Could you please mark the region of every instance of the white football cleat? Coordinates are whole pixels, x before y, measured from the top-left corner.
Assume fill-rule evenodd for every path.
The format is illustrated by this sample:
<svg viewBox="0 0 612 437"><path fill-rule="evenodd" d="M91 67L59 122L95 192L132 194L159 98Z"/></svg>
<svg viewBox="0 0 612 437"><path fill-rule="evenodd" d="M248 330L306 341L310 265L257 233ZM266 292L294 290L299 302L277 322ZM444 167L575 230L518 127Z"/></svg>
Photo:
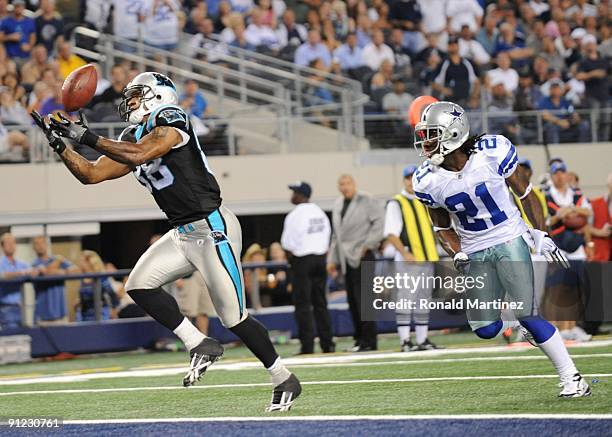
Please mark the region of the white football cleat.
<svg viewBox="0 0 612 437"><path fill-rule="evenodd" d="M266 412L285 412L289 411L294 401L301 393L301 384L295 375L291 374L284 382L274 388L270 405L266 408Z"/></svg>
<svg viewBox="0 0 612 437"><path fill-rule="evenodd" d="M217 340L210 337L205 337L199 345L193 348L190 352L190 365L187 373L183 379L183 386L188 387L192 386L198 381L199 381L209 367L215 362L220 359L224 352L224 348Z"/></svg>
<svg viewBox="0 0 612 437"><path fill-rule="evenodd" d="M576 397L586 397L592 394L591 390L589 386L582 376L578 372L572 376L561 379L559 386L562 387L562 391L560 392L559 397L573 398Z"/></svg>

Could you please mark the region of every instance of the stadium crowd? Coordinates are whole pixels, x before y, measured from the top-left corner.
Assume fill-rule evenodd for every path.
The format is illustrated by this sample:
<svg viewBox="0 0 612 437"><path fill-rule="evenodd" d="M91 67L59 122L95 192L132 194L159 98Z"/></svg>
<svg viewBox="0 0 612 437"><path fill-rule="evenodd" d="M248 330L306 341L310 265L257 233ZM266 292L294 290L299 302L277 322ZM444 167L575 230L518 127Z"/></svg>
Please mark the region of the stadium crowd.
<svg viewBox="0 0 612 437"><path fill-rule="evenodd" d="M86 61L73 53L68 40L72 30L78 23L131 40L139 40L157 49L177 50L182 31L192 35L189 45L205 49L205 60L217 64L229 46L266 53L300 65L357 79L371 99L366 108L367 112L405 115L413 96L427 94L461 104L469 110L487 112L489 133L503 133L520 145L541 140L551 143L610 139L610 61L612 54L610 27L612 8L605 0L345 0L197 0L80 1L80 22L74 18L74 10L57 10L54 0L0 0L0 154L26 155L29 145L27 137L9 126L28 124L28 110L60 110L59 91L63 78ZM100 77L97 102L116 103L121 88L137 71L127 62L120 73L117 66L110 81ZM311 87L312 97L326 103L336 99L326 88ZM536 117L515 111L542 111L544 138L538 139ZM114 107L102 108L102 121L116 121ZM201 120L202 103L189 101ZM405 123L393 124L400 134L408 134ZM76 2L62 2L63 7L74 7ZM482 122L474 116L475 126Z"/></svg>

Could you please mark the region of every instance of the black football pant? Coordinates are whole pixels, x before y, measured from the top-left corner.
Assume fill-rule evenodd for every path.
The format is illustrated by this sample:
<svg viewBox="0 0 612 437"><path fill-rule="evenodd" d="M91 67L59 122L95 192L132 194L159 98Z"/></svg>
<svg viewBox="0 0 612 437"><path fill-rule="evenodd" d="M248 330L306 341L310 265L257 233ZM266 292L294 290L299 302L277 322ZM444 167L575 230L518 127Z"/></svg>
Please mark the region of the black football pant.
<svg viewBox="0 0 612 437"><path fill-rule="evenodd" d="M328 351L333 345L330 315L327 307L326 288L326 282L327 276L325 255L307 255L302 257L293 257L291 261L294 307L295 305L295 316L298 329L298 336L301 342L301 353L314 353L314 339L313 316L316 325L322 351Z"/></svg>
<svg viewBox="0 0 612 437"><path fill-rule="evenodd" d="M363 321L361 314L362 297L361 282L361 266L354 268L347 264L345 278L348 304L352 319L354 328L354 336L357 346L366 347L377 348L377 331L376 322L372 321ZM368 251L361 261L374 261L375 258L373 252Z"/></svg>

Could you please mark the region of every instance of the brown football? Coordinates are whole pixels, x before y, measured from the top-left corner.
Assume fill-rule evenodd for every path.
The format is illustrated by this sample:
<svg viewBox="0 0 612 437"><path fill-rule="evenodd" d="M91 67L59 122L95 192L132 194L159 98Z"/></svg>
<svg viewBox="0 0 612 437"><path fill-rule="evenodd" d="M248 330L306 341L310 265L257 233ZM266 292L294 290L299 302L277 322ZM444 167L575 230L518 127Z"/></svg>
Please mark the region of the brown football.
<svg viewBox="0 0 612 437"><path fill-rule="evenodd" d="M587 224L587 218L583 215L576 212L573 212L566 215L563 221L566 228L571 230L575 230L579 229L583 227Z"/></svg>
<svg viewBox="0 0 612 437"><path fill-rule="evenodd" d="M64 80L62 87L62 102L66 111L71 112L80 109L89 103L95 93L97 86L97 71L94 65L88 64L71 72L68 77Z"/></svg>

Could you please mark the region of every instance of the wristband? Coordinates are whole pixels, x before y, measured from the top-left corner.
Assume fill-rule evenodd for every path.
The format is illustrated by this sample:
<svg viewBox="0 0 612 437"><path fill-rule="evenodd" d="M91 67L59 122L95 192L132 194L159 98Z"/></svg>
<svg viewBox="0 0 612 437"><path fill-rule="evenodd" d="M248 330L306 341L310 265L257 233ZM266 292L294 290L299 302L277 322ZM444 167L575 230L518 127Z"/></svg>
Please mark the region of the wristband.
<svg viewBox="0 0 612 437"><path fill-rule="evenodd" d="M522 200L527 197L530 192L531 192L533 187L532 183L529 183L529 184L526 189L524 193L518 198L521 200Z"/></svg>
<svg viewBox="0 0 612 437"><path fill-rule="evenodd" d="M80 142L90 147L95 148L97 144L98 138L99 140L99 135L96 134L87 129L84 133L82 137Z"/></svg>

